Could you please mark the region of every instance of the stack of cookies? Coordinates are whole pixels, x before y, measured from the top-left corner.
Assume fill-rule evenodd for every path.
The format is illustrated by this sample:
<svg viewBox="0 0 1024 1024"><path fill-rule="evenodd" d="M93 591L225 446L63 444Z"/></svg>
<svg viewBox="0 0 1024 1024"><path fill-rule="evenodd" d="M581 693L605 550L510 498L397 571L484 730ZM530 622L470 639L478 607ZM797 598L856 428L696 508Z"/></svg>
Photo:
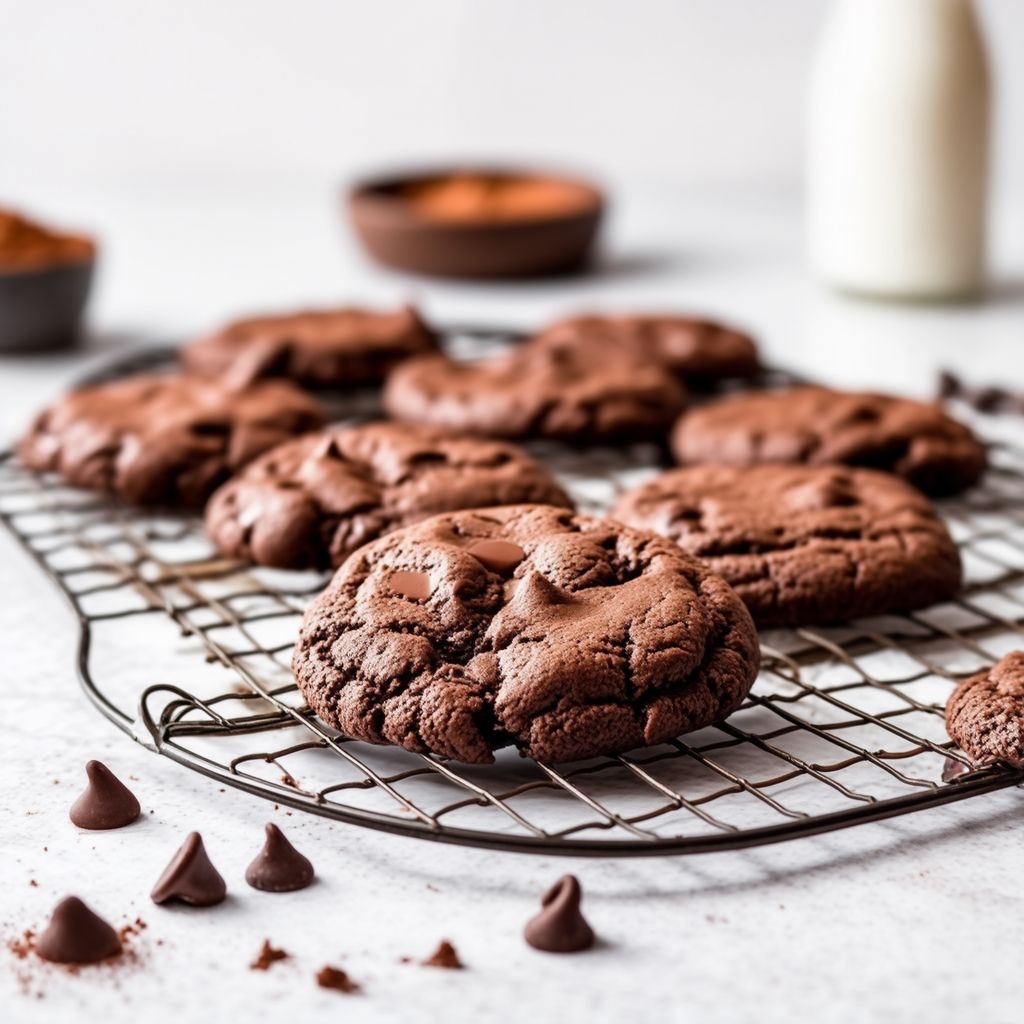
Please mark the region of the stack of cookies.
<svg viewBox="0 0 1024 1024"><path fill-rule="evenodd" d="M503 355L472 361L455 361L415 309L385 313L348 309L247 318L183 348L181 372L125 379L72 393L39 416L17 449L24 464L137 505L204 509L207 533L226 556L278 568L335 570L334 577L308 610L294 652L295 679L315 713L348 736L480 764L508 744L540 760L569 761L660 743L718 721L740 706L756 677L760 659L756 627L802 627L918 608L953 596L962 583L959 552L926 495L951 495L972 485L986 468L985 450L968 429L934 406L881 395L850 394L810 387L763 391L757 350L747 334L714 322L679 316L578 316L551 325ZM654 440L680 464L619 498L607 518L578 514L565 490L544 466L513 441L552 439L577 446ZM388 420L359 425L330 424L320 396L380 386Z"/></svg>

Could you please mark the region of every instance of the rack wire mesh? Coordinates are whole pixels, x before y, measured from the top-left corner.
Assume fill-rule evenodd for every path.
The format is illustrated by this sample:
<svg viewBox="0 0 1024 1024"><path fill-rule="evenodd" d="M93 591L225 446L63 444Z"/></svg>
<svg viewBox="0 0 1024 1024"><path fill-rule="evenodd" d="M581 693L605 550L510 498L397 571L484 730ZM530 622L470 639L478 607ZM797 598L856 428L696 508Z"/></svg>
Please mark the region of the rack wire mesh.
<svg viewBox="0 0 1024 1024"><path fill-rule="evenodd" d="M9 455L0 459L0 520L69 599L80 626L78 669L85 691L102 713L144 745L192 769L269 800L358 825L422 838L497 849L572 855L645 855L733 849L808 835L941 804L1024 782L1024 773L999 764L975 770L944 734L943 707L957 681L1024 643L1024 455L1002 417L983 416L975 424L992 441L992 468L981 486L940 508L962 551L967 583L957 599L922 611L826 628L763 632L763 668L749 699L727 721L654 748L557 767L501 751L494 766L471 766L350 740L321 723L305 706L290 673L290 652L305 606L324 584L322 576L261 569L217 556L195 518L132 509L26 470ZM655 446L580 450L547 443L532 446L587 512L608 508L617 493L656 473L664 456ZM101 372L104 378L159 365L168 355L157 351L123 360ZM473 352L494 343L494 332L456 331L452 347Z"/></svg>

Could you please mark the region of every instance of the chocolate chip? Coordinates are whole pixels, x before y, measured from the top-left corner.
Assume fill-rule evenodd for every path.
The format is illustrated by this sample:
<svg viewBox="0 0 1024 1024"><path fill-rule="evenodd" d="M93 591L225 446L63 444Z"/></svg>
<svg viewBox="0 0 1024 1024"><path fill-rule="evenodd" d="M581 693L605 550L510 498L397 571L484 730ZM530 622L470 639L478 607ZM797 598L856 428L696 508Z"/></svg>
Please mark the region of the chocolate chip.
<svg viewBox="0 0 1024 1024"><path fill-rule="evenodd" d="M473 543L468 549L468 553L472 555L488 569L502 575L510 574L526 555L523 549L514 543L497 539L485 539Z"/></svg>
<svg viewBox="0 0 1024 1024"><path fill-rule="evenodd" d="M310 861L298 852L275 824L269 822L266 826L266 838L263 848L246 870L245 878L249 885L257 889L270 892L289 892L307 887L314 880L314 870Z"/></svg>
<svg viewBox="0 0 1024 1024"><path fill-rule="evenodd" d="M212 906L222 902L226 895L226 885L222 877L210 861L199 832L191 832L174 856L152 890L151 897L155 903L161 904L171 901L177 901L200 907Z"/></svg>
<svg viewBox="0 0 1024 1024"><path fill-rule="evenodd" d="M961 391L963 386L961 381L955 374L944 370L939 373L938 390L940 398L949 398L957 396Z"/></svg>
<svg viewBox="0 0 1024 1024"><path fill-rule="evenodd" d="M577 952L588 948L594 943L594 933L580 912L581 890L578 880L573 875L565 875L542 898L542 910L525 925L524 936L527 943L536 949L549 952Z"/></svg>
<svg viewBox="0 0 1024 1024"><path fill-rule="evenodd" d="M321 987L348 994L359 992L361 987L350 978L344 970L326 965L316 975L317 984Z"/></svg>
<svg viewBox="0 0 1024 1024"><path fill-rule="evenodd" d="M71 896L61 901L54 910L50 922L37 941L34 948L40 957L51 962L70 964L90 964L119 955L122 948L117 932L105 921L97 915L79 898Z"/></svg>
<svg viewBox="0 0 1024 1024"><path fill-rule="evenodd" d="M461 961L453 945L448 940L442 940L432 955L422 962L422 966L435 967L447 969L463 969L465 965Z"/></svg>
<svg viewBox="0 0 1024 1024"><path fill-rule="evenodd" d="M123 827L135 821L141 812L139 802L131 791L102 763L92 759L86 764L87 784L86 788L71 807L69 814L71 820L77 827L90 830L107 830Z"/></svg>
<svg viewBox="0 0 1024 1024"><path fill-rule="evenodd" d="M392 573L388 580L391 590L397 594L415 600L424 600L430 597L433 590L429 576L423 572L399 570Z"/></svg>

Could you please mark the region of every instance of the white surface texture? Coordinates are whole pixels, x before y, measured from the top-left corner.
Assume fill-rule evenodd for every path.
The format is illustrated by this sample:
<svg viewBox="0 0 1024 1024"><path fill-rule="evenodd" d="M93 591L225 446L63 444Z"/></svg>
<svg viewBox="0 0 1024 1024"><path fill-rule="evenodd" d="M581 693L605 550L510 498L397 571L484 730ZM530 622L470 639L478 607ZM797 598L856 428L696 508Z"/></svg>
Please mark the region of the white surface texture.
<svg viewBox="0 0 1024 1024"><path fill-rule="evenodd" d="M0 924L5 938L43 922L59 897L76 892L118 924L139 915L149 924L138 943L141 962L120 972L85 971L74 977L0 954L0 1016L6 1021L165 1021L327 1019L362 1021L814 1021L981 1021L1004 1024L1020 1020L1024 907L1020 789L884 823L746 852L675 859L560 861L439 846L329 823L228 790L137 747L95 713L75 686L73 620L57 593L5 534L0 536L0 626L5 821L0 860ZM1024 284L1013 272L1024 266L1024 238L1000 231L993 291L984 305L943 309L869 305L822 292L799 269L799 207L785 195L624 191L603 267L593 277L534 286L467 286L415 283L369 268L340 239L331 195L298 186L257 192L82 188L53 194L40 184L32 195L44 206L59 199L102 228L106 247L90 354L0 361L0 431L6 441L88 361L135 340L188 334L238 311L357 297L389 302L413 295L436 317L528 324L580 306L697 308L726 315L758 331L771 358L831 381L931 393L937 365L955 366L975 381L1024 385ZM574 957L547 956L525 947L520 932L545 887L567 869L583 880L586 912L603 941L594 952ZM200 829L232 892L226 905L206 911L156 908L146 895L166 861L190 829ZM108 835L78 832L65 816L90 757L102 758L134 787L147 811L140 824ZM269 820L277 821L319 870L319 882L301 894L271 895L250 890L241 878ZM450 937L469 966L462 972L433 971L398 962L401 956L425 957L441 937ZM312 974L326 962L343 966L365 989L350 998L315 988ZM247 969L265 936L295 955L263 975Z"/></svg>

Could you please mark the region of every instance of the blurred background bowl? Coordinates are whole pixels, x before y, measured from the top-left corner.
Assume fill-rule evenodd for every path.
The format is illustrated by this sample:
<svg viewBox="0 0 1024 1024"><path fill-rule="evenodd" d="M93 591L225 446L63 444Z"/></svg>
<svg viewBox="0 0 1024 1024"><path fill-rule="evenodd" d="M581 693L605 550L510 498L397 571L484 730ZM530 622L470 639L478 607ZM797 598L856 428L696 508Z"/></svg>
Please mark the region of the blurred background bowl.
<svg viewBox="0 0 1024 1024"><path fill-rule="evenodd" d="M525 278L567 274L584 269L593 252L606 204L604 194L590 182L566 175L508 167L462 167L372 177L353 186L348 195L348 211L355 233L374 260L400 270L430 276L471 279ZM563 210L554 202L531 212L529 203L497 215L467 208L456 211L448 200L457 197L439 194L439 190L466 181L485 181L499 188L517 184L566 198Z"/></svg>
<svg viewBox="0 0 1024 1024"><path fill-rule="evenodd" d="M35 268L0 270L0 352L28 352L51 351L70 347L77 338L93 280L95 258L86 261Z"/></svg>

